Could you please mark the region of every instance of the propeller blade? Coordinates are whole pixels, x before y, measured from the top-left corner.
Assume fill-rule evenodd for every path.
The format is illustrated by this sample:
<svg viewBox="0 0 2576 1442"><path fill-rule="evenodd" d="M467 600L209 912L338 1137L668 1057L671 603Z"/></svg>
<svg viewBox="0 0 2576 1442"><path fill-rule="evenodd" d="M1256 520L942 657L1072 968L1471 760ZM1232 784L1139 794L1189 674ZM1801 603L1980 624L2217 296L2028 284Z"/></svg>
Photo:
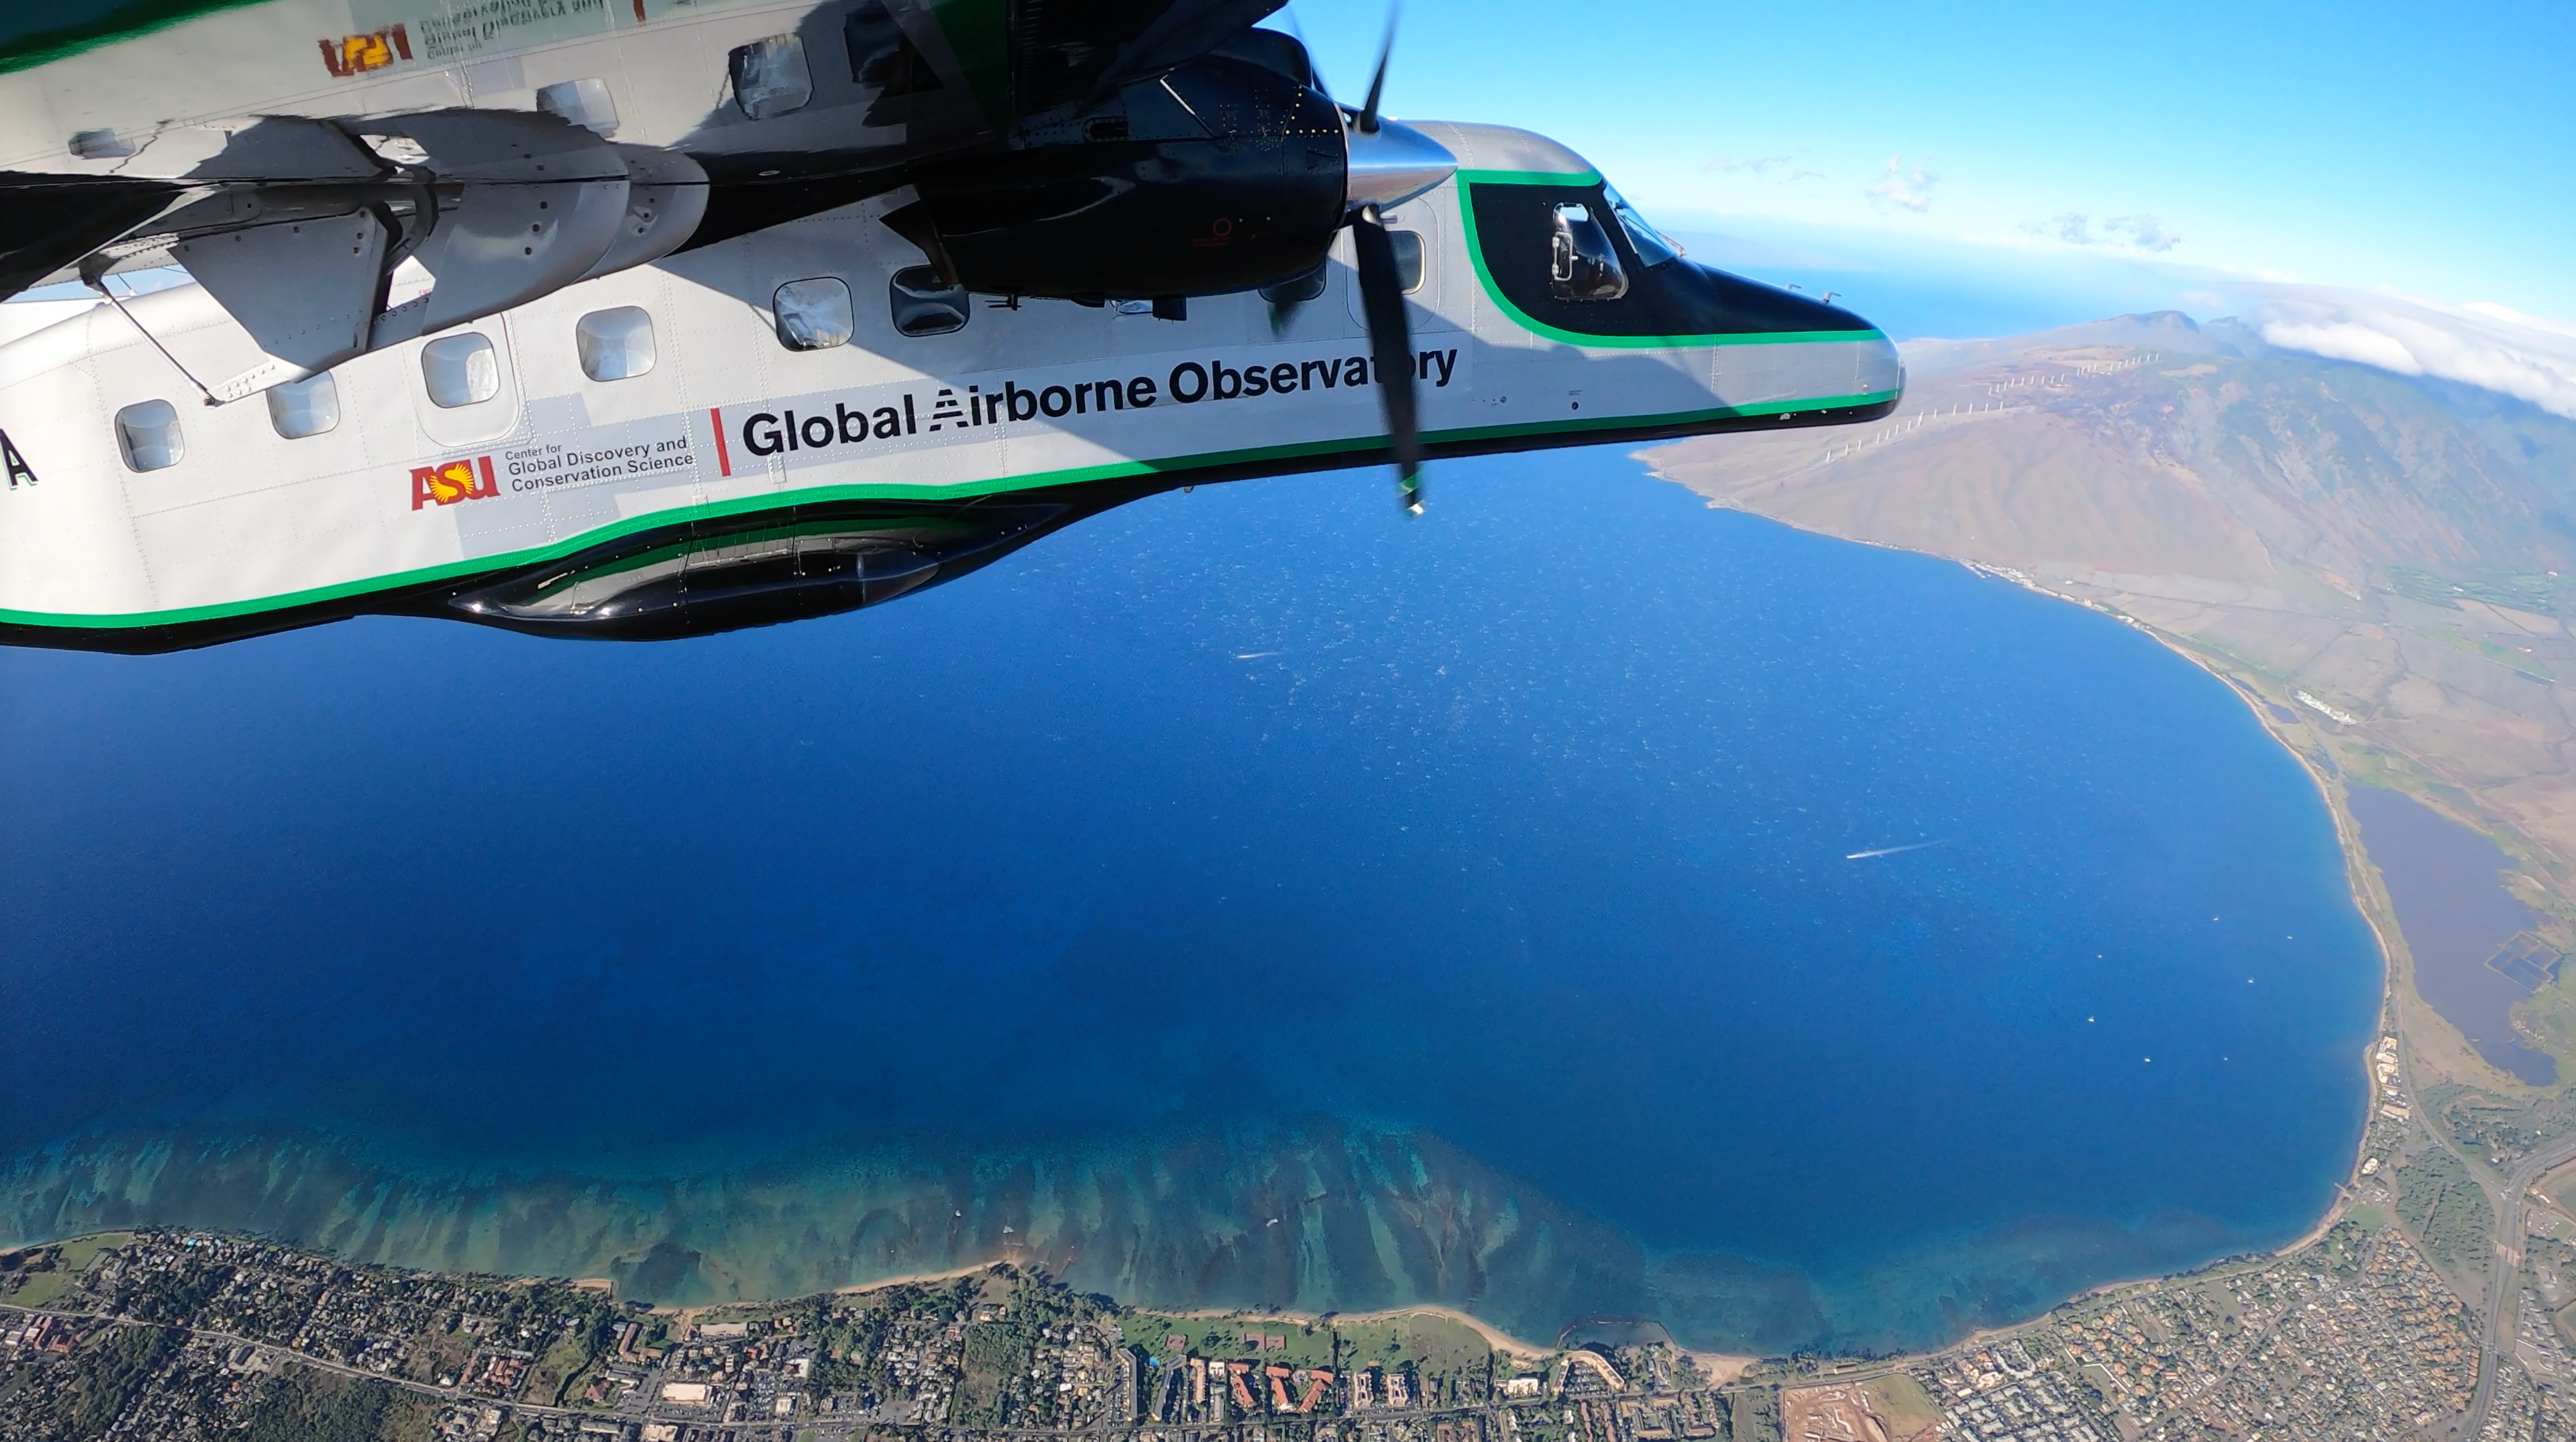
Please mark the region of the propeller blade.
<svg viewBox="0 0 2576 1442"><path fill-rule="evenodd" d="M1356 127L1361 133L1374 133L1378 127L1380 103L1396 37L1401 5L1390 5L1387 29L1377 63Z"/></svg>
<svg viewBox="0 0 2576 1442"><path fill-rule="evenodd" d="M1314 50L1304 33L1294 11L1293 4L1282 8L1279 13L1289 26L1289 32L1308 56L1309 78L1313 86L1329 102L1334 100L1333 92L1318 66L1313 59Z"/></svg>
<svg viewBox="0 0 2576 1442"><path fill-rule="evenodd" d="M1408 511L1421 512L1421 445L1413 351L1394 246L1374 205L1361 208L1351 221L1363 307L1392 450L1397 467L1400 498Z"/></svg>

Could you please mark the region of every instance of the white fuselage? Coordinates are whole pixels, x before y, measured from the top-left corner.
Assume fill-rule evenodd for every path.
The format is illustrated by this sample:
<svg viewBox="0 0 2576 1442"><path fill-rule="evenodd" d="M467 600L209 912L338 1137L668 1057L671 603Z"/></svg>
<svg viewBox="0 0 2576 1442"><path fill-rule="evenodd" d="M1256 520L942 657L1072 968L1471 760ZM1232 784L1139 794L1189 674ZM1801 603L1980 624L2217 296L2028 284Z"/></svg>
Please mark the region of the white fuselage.
<svg viewBox="0 0 2576 1442"><path fill-rule="evenodd" d="M848 61L824 45L808 61L821 78L815 101L791 115L753 123L729 98L728 55L737 46L803 30L821 5L806 0L514 0L450 6L425 0L267 0L205 14L0 75L0 170L59 175L180 177L221 142L203 129L255 115L362 117L442 109L535 110L550 87L589 82L606 103L605 129L621 142L704 154L806 150L894 154L921 140L909 123L865 123L873 91L835 75ZM952 130L975 123L970 108L953 119ZM918 32L937 46L938 28L923 24Z"/></svg>
<svg viewBox="0 0 2576 1442"><path fill-rule="evenodd" d="M16 628L156 628L275 611L536 564L619 536L818 501L962 497L1138 475L1219 473L1366 458L1386 442L1345 233L1319 296L1283 315L1257 294L1192 300L1185 321L1063 302L978 303L962 330L911 338L893 328L888 282L922 257L878 220L900 192L567 288L461 329L490 341L486 399L435 405L423 367L427 338L356 358L331 373L339 420L322 433L287 440L263 397L208 406L189 375L221 370L234 327L194 285L41 315L1 306L0 425L28 474L0 495L0 621ZM1470 168L1386 218L1422 238L1422 279L1408 306L1425 438L1436 450L1661 433L1891 403L1903 383L1894 347L1879 333L1575 344L1524 321L1470 256L1458 198L1481 164L1516 174L1562 151L1515 131L1433 126ZM773 306L782 285L820 279L847 285L856 332L845 345L793 351L781 342ZM576 337L585 316L633 307L649 318L649 368L621 379L592 379ZM154 400L176 412L175 462L139 470L116 417Z"/></svg>

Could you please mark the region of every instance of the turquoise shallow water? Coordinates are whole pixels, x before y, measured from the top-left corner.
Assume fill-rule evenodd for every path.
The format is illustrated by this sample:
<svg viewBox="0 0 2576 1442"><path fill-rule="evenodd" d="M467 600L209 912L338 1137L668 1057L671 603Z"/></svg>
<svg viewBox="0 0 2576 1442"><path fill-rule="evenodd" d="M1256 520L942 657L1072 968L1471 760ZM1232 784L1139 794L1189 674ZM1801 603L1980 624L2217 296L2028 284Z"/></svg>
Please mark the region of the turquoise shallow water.
<svg viewBox="0 0 2576 1442"><path fill-rule="evenodd" d="M1446 1299L1536 1336L1588 1317L1654 1316L1699 1346L1895 1348L2036 1310L2083 1286L2288 1239L2314 1219L2349 1163L2379 974L2319 797L2225 688L2119 624L1937 562L1824 541L1702 505L1616 453L1580 452L1439 467L1431 516L1404 523L1374 473L1201 487L1099 516L962 582L857 616L674 645L584 647L425 622L368 621L156 660L0 653L0 819L13 861L0 897L0 1232L21 1238L132 1218L262 1227L393 1260L607 1275L666 1298L799 1290L1022 1249L1079 1282L1148 1300L1348 1307Z"/></svg>

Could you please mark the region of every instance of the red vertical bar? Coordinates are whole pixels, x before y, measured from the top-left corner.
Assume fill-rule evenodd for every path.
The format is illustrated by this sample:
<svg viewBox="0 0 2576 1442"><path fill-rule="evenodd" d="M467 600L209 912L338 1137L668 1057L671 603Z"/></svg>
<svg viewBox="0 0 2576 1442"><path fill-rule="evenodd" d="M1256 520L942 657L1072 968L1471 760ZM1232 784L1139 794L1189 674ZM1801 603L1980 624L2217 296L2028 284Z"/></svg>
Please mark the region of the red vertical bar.
<svg viewBox="0 0 2576 1442"><path fill-rule="evenodd" d="M497 485L492 460L489 454L478 458L483 482L483 495L487 497L497 495Z"/></svg>
<svg viewBox="0 0 2576 1442"><path fill-rule="evenodd" d="M710 415L716 452L719 463L720 475L727 477L731 475L728 451L720 408L710 408Z"/></svg>

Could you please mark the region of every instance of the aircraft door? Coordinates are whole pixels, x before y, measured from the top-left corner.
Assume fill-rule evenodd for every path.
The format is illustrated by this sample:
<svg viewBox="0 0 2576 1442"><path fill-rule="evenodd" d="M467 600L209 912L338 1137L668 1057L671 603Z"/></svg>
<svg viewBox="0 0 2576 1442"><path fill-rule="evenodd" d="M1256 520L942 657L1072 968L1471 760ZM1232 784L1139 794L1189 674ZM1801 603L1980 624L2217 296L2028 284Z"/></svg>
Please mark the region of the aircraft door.
<svg viewBox="0 0 2576 1442"><path fill-rule="evenodd" d="M498 439L516 429L522 409L520 385L507 320L497 314L400 348L407 357L405 378L419 430L435 449L453 449Z"/></svg>

